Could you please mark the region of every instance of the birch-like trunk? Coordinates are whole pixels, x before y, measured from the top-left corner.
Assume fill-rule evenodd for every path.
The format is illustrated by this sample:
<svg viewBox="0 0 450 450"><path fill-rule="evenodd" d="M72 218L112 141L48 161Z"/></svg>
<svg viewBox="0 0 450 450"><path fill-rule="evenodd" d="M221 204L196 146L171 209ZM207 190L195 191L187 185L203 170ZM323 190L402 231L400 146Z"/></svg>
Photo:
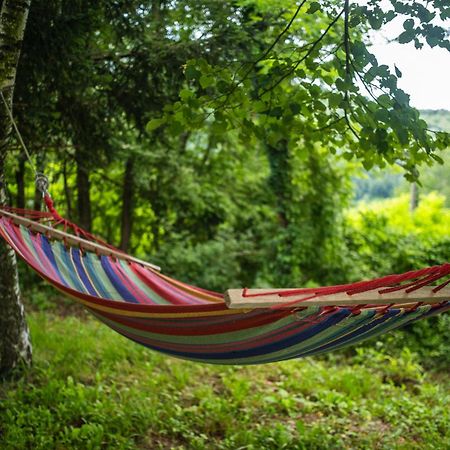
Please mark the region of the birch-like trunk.
<svg viewBox="0 0 450 450"><path fill-rule="evenodd" d="M0 239L0 377L8 376L21 366L31 364L32 352L28 328L26 323L23 305L21 301L16 260L14 252ZM18 61L31 0L2 0L0 14L0 87L11 109ZM0 204L8 203L5 188L5 162L9 140L12 128L10 120L2 101L0 105Z"/></svg>

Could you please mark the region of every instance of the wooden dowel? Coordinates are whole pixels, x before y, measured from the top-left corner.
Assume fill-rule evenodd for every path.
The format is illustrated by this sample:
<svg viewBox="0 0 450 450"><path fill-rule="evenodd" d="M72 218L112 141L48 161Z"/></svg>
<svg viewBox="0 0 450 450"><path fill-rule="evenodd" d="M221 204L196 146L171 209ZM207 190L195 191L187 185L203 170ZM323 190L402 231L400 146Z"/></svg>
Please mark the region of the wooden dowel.
<svg viewBox="0 0 450 450"><path fill-rule="evenodd" d="M378 289L372 290L360 294L349 295L344 292L316 297L312 299L300 301L312 295L280 296L275 292L284 292L291 289L248 289L246 295L272 293L268 295L261 295L254 297L243 296L245 290L241 289L231 289L225 292L225 299L226 303L229 308L244 308L248 309L265 308L273 306L283 307L284 304L291 302L298 301L296 305L285 306L288 308L292 308L296 306L341 306L372 305L406 304L419 302L430 303L439 303L450 299L450 287L443 288L436 293L432 292L434 286L425 286L408 294L403 290L393 292L384 294L379 294Z"/></svg>
<svg viewBox="0 0 450 450"><path fill-rule="evenodd" d="M34 231L63 241L74 247L80 247L87 251L107 256L113 256L119 259L136 263L156 271L161 271L160 267L126 254L114 249L106 247L100 244L78 237L43 224L23 217L7 211L0 209L0 216L6 217L13 220L12 221L16 224L22 225Z"/></svg>

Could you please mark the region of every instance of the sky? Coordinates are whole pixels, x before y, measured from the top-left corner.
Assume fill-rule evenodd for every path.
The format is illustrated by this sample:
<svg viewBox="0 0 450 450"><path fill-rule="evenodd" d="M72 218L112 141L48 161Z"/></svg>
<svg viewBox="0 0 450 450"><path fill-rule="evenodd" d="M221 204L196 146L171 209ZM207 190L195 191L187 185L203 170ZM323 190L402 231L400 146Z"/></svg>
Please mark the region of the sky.
<svg viewBox="0 0 450 450"><path fill-rule="evenodd" d="M379 63L387 64L392 68L396 65L402 73L402 77L398 80L398 86L410 95L410 104L419 109L443 109L450 110L450 51L436 47L430 48L426 43L422 49L416 49L413 43L406 44L388 43L389 39L396 37L403 29L403 19L390 22L378 32L374 32L371 38L372 43L371 52L375 54Z"/></svg>

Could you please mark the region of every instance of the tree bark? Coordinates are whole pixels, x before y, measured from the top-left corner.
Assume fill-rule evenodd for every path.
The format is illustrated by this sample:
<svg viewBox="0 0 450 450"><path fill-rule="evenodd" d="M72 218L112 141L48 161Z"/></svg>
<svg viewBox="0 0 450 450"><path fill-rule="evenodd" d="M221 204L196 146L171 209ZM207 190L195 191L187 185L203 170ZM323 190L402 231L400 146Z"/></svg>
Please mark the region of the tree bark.
<svg viewBox="0 0 450 450"><path fill-rule="evenodd" d="M21 367L31 364L32 352L28 328L26 323L24 309L21 299L18 278L16 258L13 250L0 239L0 377L10 376ZM4 0L1 5L0 16L0 87L10 108L12 108L13 89L15 81L19 57L31 0ZM4 181L5 173L5 162L11 129L11 122L2 103L0 109L0 204L7 204L7 199Z"/></svg>
<svg viewBox="0 0 450 450"><path fill-rule="evenodd" d="M87 231L91 231L92 216L91 213L90 190L90 179L88 170L84 166L83 150L77 149L75 156L77 167L76 177L77 191L78 220L80 226Z"/></svg>
<svg viewBox="0 0 450 450"><path fill-rule="evenodd" d="M72 221L72 197L71 190L69 187L68 181L67 164L67 160L65 157L63 164L63 175L64 191L66 202L67 214L67 218Z"/></svg>
<svg viewBox="0 0 450 450"><path fill-rule="evenodd" d="M123 180L122 201L121 235L120 249L126 252L129 250L130 241L132 232L133 220L133 208L134 204L133 200L134 192L134 161L133 157L129 157L126 163L124 176Z"/></svg>
<svg viewBox="0 0 450 450"><path fill-rule="evenodd" d="M42 192L35 186L34 193L34 198L33 209L36 211L41 211L42 208L43 198ZM45 155L41 150L40 152L36 152L36 163L37 171L41 173L45 173Z"/></svg>
<svg viewBox="0 0 450 450"><path fill-rule="evenodd" d="M410 194L410 212L412 213L415 211L419 204L419 194L418 185L415 181L411 183Z"/></svg>
<svg viewBox="0 0 450 450"><path fill-rule="evenodd" d="M19 208L25 208L25 157L22 153L19 157L18 168L15 175L16 179L17 192L16 201L16 206Z"/></svg>

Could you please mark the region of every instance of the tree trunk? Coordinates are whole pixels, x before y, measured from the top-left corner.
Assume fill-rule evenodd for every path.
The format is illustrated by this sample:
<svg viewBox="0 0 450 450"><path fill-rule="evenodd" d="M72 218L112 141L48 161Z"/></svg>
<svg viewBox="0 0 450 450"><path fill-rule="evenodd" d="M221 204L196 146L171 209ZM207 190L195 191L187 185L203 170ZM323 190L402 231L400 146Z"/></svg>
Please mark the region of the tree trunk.
<svg viewBox="0 0 450 450"><path fill-rule="evenodd" d="M68 180L67 165L67 161L65 157L63 164L63 174L64 192L65 200L66 198L67 218L72 221L72 196L71 191L69 187Z"/></svg>
<svg viewBox="0 0 450 450"><path fill-rule="evenodd" d="M418 186L416 182L412 182L411 184L410 195L410 212L413 213L418 206L419 202L419 193Z"/></svg>
<svg viewBox="0 0 450 450"><path fill-rule="evenodd" d="M34 193L34 202L33 209L36 211L41 211L42 208L43 198L42 192L35 186ZM45 172L45 154L42 152L37 152L36 155L36 165L38 172L43 173Z"/></svg>
<svg viewBox="0 0 450 450"><path fill-rule="evenodd" d="M87 231L91 231L91 213L90 190L90 182L89 173L84 166L84 160L83 156L84 154L82 150L77 149L75 156L77 167L76 177L77 189L78 219L79 225Z"/></svg>
<svg viewBox="0 0 450 450"><path fill-rule="evenodd" d="M0 373L2 377L11 375L15 369L31 364L32 352L28 329L25 318L24 308L21 301L15 252L0 239ZM3 0L0 13L0 87L10 108L12 108L13 89L15 81L18 61L31 0ZM0 109L0 204L6 204L7 200L4 182L5 172L5 162L11 129L11 122L2 103Z"/></svg>
<svg viewBox="0 0 450 450"><path fill-rule="evenodd" d="M19 208L25 208L25 157L22 153L19 157L18 168L16 171L16 184L17 188L16 205Z"/></svg>
<svg viewBox="0 0 450 450"><path fill-rule="evenodd" d="M134 185L134 160L131 156L126 162L124 178L123 179L122 204L121 233L120 249L126 252L129 250L130 240L132 232L133 220L133 207Z"/></svg>

